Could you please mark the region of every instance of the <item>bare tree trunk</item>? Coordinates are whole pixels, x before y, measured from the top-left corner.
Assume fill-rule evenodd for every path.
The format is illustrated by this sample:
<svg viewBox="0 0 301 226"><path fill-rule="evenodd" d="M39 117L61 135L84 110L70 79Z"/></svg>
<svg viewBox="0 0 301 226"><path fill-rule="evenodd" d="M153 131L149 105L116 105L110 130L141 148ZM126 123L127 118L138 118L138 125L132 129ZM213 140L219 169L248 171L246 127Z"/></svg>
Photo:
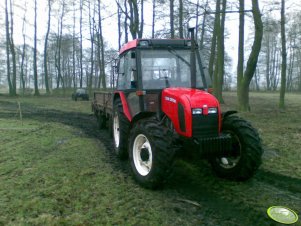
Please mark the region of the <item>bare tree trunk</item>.
<svg viewBox="0 0 301 226"><path fill-rule="evenodd" d="M121 11L119 5L120 7L120 0L118 0L117 5L117 9L118 25L118 50L122 49L121 48L121 35L122 37L121 32ZM99 12L100 14L100 11Z"/></svg>
<svg viewBox="0 0 301 226"><path fill-rule="evenodd" d="M205 27L207 15L208 14L204 13L203 18L201 32L200 45L200 49L203 49L204 43ZM206 0L205 6L204 9L207 10L208 4L208 0ZM199 6L199 1L198 4Z"/></svg>
<svg viewBox="0 0 301 226"><path fill-rule="evenodd" d="M128 10L126 0L124 1L125 13L124 27L125 31L125 43L129 42L128 41L128 23L127 25L128 21L127 23L128 17Z"/></svg>
<svg viewBox="0 0 301 226"><path fill-rule="evenodd" d="M80 88L82 88L83 84L83 34L82 30L83 24L82 25L83 21L83 0L80 0L80 79L79 77L80 81Z"/></svg>
<svg viewBox="0 0 301 226"><path fill-rule="evenodd" d="M72 65L73 81L73 88L76 88L77 86L76 69L76 59L75 55L76 51L76 42L75 44L76 36L76 27L75 29L76 24L75 7L75 1L73 1L73 29L72 46Z"/></svg>
<svg viewBox="0 0 301 226"><path fill-rule="evenodd" d="M218 32L217 39L217 50L218 48L217 59L218 65L216 66L218 69L217 85L216 90L216 96L220 103L224 103L223 97L222 96L222 92L224 77L224 48L225 50L224 43L224 39L225 21L226 1L227 0L222 0L222 18L220 22L220 32Z"/></svg>
<svg viewBox="0 0 301 226"><path fill-rule="evenodd" d="M12 5L12 1L10 0L10 31L10 40L9 45L10 43L10 48L12 60L13 71L12 78L12 82L11 80L12 86L12 91L11 95L14 96L16 96L17 93L16 92L17 87L16 86L16 55L14 41L13 37L14 31L13 29L14 27Z"/></svg>
<svg viewBox="0 0 301 226"><path fill-rule="evenodd" d="M239 0L239 12L240 10L239 17L239 38L238 55L237 74L237 96L242 100L238 100L239 104L240 103L244 100L242 99L247 99L249 98L248 93L247 96L242 97L243 93L245 96L246 94L241 91L240 89L244 89L242 87L244 75L244 30L244 0Z"/></svg>
<svg viewBox="0 0 301 226"><path fill-rule="evenodd" d="M155 36L155 23L156 19L155 21L156 17L156 0L153 0L152 3L152 37L154 40Z"/></svg>
<svg viewBox="0 0 301 226"><path fill-rule="evenodd" d="M105 67L104 45L102 29L102 19L101 15L100 0L98 0L98 17L99 15L98 22L99 22L98 25L99 28L98 37L99 48L98 53L100 50L101 56L101 60L99 57L100 72L100 76L99 81L102 85L103 88L106 89L106 80L105 71Z"/></svg>
<svg viewBox="0 0 301 226"><path fill-rule="evenodd" d="M33 64L34 72L34 94L35 96L39 96L40 95L38 87L38 80L37 63L37 0L35 0L34 15L34 50L33 48L34 54Z"/></svg>
<svg viewBox="0 0 301 226"><path fill-rule="evenodd" d="M14 95L12 82L11 81L11 73L10 56L10 40L9 23L8 6L8 0L6 0L5 3L5 15L6 33L6 47L7 65L7 77L9 88L9 95L13 96Z"/></svg>
<svg viewBox="0 0 301 226"><path fill-rule="evenodd" d="M286 73L287 61L286 44L285 25L285 0L281 0L281 37L282 51L282 55L281 74L281 83L280 94L279 107L280 109L284 109L285 107L285 101L286 83Z"/></svg>
<svg viewBox="0 0 301 226"><path fill-rule="evenodd" d="M47 30L45 38L44 47L44 64L45 82L46 94L50 94L49 84L48 67L47 54L48 44L48 40L50 31L51 17L51 0L48 0L48 15Z"/></svg>
<svg viewBox="0 0 301 226"><path fill-rule="evenodd" d="M92 91L92 81L94 70L94 40L95 36L94 29L94 12L93 14L92 16L91 12L91 4L89 1L89 16L90 20L89 21L90 39L91 49L90 62L91 64L90 69L90 73L88 73L87 74L88 84L89 94L91 97ZM96 11L92 9L94 11L95 12ZM89 74L89 77L88 75Z"/></svg>
<svg viewBox="0 0 301 226"><path fill-rule="evenodd" d="M289 63L288 74L287 85L286 89L291 92L293 88L293 71L295 64L294 66L295 58L295 52L294 48L295 44L295 34L293 38L292 36L291 39L294 39L290 41L290 54Z"/></svg>
<svg viewBox="0 0 301 226"><path fill-rule="evenodd" d="M243 68L243 44L242 46L243 40L243 27L241 27L244 22L243 12L244 8L244 0L240 0L240 9L241 13L240 18L240 26L239 49L239 54L238 73L237 77L238 81L237 85L238 85L237 89L238 93L238 106L241 111L250 111L249 98L249 86L252 79L254 75L256 69L259 53L261 48L261 44L263 32L263 26L260 12L258 4L258 0L252 0L252 11L255 29L255 34L251 52L248 59L246 69L243 75L240 70Z"/></svg>
<svg viewBox="0 0 301 226"><path fill-rule="evenodd" d="M142 14L140 19L139 17L138 5L137 0L128 0L130 8L130 31L133 39L140 38L142 37L143 27L143 16ZM141 2L141 10L143 13L143 0ZM140 20L140 23L139 21Z"/></svg>
<svg viewBox="0 0 301 226"><path fill-rule="evenodd" d="M174 0L170 0L170 35L171 39L175 38L174 22Z"/></svg>
<svg viewBox="0 0 301 226"><path fill-rule="evenodd" d="M179 36L180 38L184 38L183 29L183 0L179 0Z"/></svg>
<svg viewBox="0 0 301 226"><path fill-rule="evenodd" d="M20 75L20 81L22 88L22 93L24 96L25 92L25 86L24 71L24 67L26 51L26 40L25 29L26 15L27 7L25 2L25 10L23 18L22 27L23 44L21 56Z"/></svg>
<svg viewBox="0 0 301 226"><path fill-rule="evenodd" d="M266 76L267 90L270 90L270 35L268 31L267 33L267 46L266 61Z"/></svg>
<svg viewBox="0 0 301 226"><path fill-rule="evenodd" d="M214 33L216 37L216 45L217 53L215 59L215 63L213 75L213 89L215 97L218 98L219 94L218 85L219 68L220 69L219 65L219 61L220 63L219 57L221 57L221 51L220 53L221 43L221 30L220 15L221 14L217 13L215 15L214 29ZM216 3L216 12L221 12L220 11L220 6L221 0L217 0Z"/></svg>
<svg viewBox="0 0 301 226"><path fill-rule="evenodd" d="M215 14L214 28L213 31L211 46L210 53L209 64L208 69L210 77L214 80L213 78L214 74L214 64L216 56L216 52L217 34L218 33L217 29L220 23L220 20L218 12L217 14ZM216 10L214 11L219 12L220 10L220 0L217 0L216 5ZM215 69L216 71L216 68Z"/></svg>
<svg viewBox="0 0 301 226"><path fill-rule="evenodd" d="M138 38L142 38L143 37L144 23L144 0L141 0L140 16L140 23L138 31Z"/></svg>
<svg viewBox="0 0 301 226"><path fill-rule="evenodd" d="M62 39L63 21L65 10L65 3L63 3L61 15L60 15L58 23L58 30L57 47L57 60L56 65L58 76L58 83L57 89L59 86L60 81L61 81L63 90L63 95L65 95L65 84L62 73L61 65L63 65L61 61L61 55Z"/></svg>
<svg viewBox="0 0 301 226"><path fill-rule="evenodd" d="M195 29L196 27L195 32L195 38L197 41L198 37L199 25L199 8L200 8L199 4L199 0L197 0L196 7L196 18ZM201 47L200 45L200 49L202 49ZM183 0L179 0L181 1Z"/></svg>

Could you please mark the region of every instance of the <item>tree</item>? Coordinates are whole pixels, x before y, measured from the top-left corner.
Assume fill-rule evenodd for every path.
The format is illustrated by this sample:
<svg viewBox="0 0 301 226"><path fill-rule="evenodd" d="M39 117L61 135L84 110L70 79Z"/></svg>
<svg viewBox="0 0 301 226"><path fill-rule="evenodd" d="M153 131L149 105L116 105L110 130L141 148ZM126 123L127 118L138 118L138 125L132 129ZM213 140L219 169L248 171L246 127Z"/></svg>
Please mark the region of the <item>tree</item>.
<svg viewBox="0 0 301 226"><path fill-rule="evenodd" d="M61 81L62 85L62 86L64 94L65 94L65 85L64 80L62 75L61 62L61 55L63 30L63 22L64 20L66 3L63 0L62 4L62 8L58 20L58 25L57 42L55 58L55 64L57 71L57 87L58 89Z"/></svg>
<svg viewBox="0 0 301 226"><path fill-rule="evenodd" d="M118 25L118 49L122 48L121 47L121 39L122 35L121 30L121 11L119 6L120 4L120 0L119 0L115 3L117 4L117 9ZM100 11L99 12L100 14Z"/></svg>
<svg viewBox="0 0 301 226"><path fill-rule="evenodd" d="M51 0L48 0L48 15L47 30L44 43L44 64L45 82L46 94L50 94L49 84L48 67L47 55L48 41L50 31L51 19Z"/></svg>
<svg viewBox="0 0 301 226"><path fill-rule="evenodd" d="M213 87L214 93L217 99L222 103L224 103L224 101L222 95L222 91L224 76L224 54L225 56L224 49L224 40L225 20L226 0L222 0L222 6L223 6L222 10L220 10L220 0L218 0L216 4L217 4L216 9L216 18L214 31L216 32L216 39L217 45L216 50L217 48L217 54L214 73L213 76ZM220 19L221 15L223 17ZM221 14L218 12L222 12Z"/></svg>
<svg viewBox="0 0 301 226"><path fill-rule="evenodd" d="M128 1L130 8L130 14L129 18L130 22L130 26L129 24L131 34L133 39L140 38L142 38L143 33L144 19L143 8L144 10L144 0L141 0L141 12L140 10L141 17L139 17L139 13L138 4L137 0L128 0Z"/></svg>
<svg viewBox="0 0 301 226"><path fill-rule="evenodd" d="M281 0L281 38L282 54L281 75L281 83L280 94L279 107L280 109L284 109L285 107L285 100L286 82L286 70L287 62L286 43L285 24L285 0Z"/></svg>
<svg viewBox="0 0 301 226"><path fill-rule="evenodd" d="M246 68L244 73L243 71L244 53L244 0L239 0L240 5L239 10L240 10L239 31L239 42L237 74L237 84L238 106L239 110L244 111L250 111L249 98L249 86L255 72L259 54L260 52L263 33L263 26L260 12L258 4L258 0L252 0L252 12L255 29L254 39L251 52L248 59Z"/></svg>
<svg viewBox="0 0 301 226"><path fill-rule="evenodd" d="M95 14L95 6L94 4L94 9L91 9L91 4L89 1L89 22L90 40L91 47L90 64L90 71L89 75L90 75L89 77L87 73L87 75L88 83L87 83L89 90L89 95L93 94L92 93L92 81L94 69L94 44L95 36L94 27L95 22L94 18ZM91 11L91 10L93 10L93 15Z"/></svg>
<svg viewBox="0 0 301 226"><path fill-rule="evenodd" d="M171 39L175 38L175 34L174 23L174 0L170 0L170 37Z"/></svg>
<svg viewBox="0 0 301 226"><path fill-rule="evenodd" d="M9 27L10 21L9 23L8 5L8 0L6 0L5 3L5 17L6 35L6 52L7 60L6 58L7 66L7 77L9 88L9 93L11 96L15 95L15 94L11 80L11 74L10 69L11 71L10 60L10 31Z"/></svg>
<svg viewBox="0 0 301 226"><path fill-rule="evenodd" d="M40 95L38 87L38 80L37 63L37 0L35 0L34 3L34 46L33 50L34 56L33 64L34 72L34 94L35 96L39 96Z"/></svg>
<svg viewBox="0 0 301 226"><path fill-rule="evenodd" d="M83 25L83 0L80 0L80 25L79 23L80 27L80 55L79 59L80 67L80 73L79 77L80 83L80 88L82 88L83 84L83 33L82 29Z"/></svg>
<svg viewBox="0 0 301 226"><path fill-rule="evenodd" d="M22 24L22 29L23 43L21 55L21 63L20 68L21 66L20 77L22 88L22 92L24 96L25 92L25 83L24 72L24 68L26 52L26 40L25 27L26 17L27 7L25 2L25 7L23 19Z"/></svg>
<svg viewBox="0 0 301 226"><path fill-rule="evenodd" d="M106 81L105 72L104 53L104 44L102 30L102 25L101 8L101 4L100 0L98 0L98 29L97 33L98 53L98 63L100 68L100 72L99 79L98 88L100 88L101 83L102 85L102 86L105 90L106 88Z"/></svg>
<svg viewBox="0 0 301 226"><path fill-rule="evenodd" d="M156 13L156 0L152 0L152 36L151 36L154 40L155 36L155 29Z"/></svg>
<svg viewBox="0 0 301 226"><path fill-rule="evenodd" d="M183 27L183 0L179 0L179 38L184 38Z"/></svg>
<svg viewBox="0 0 301 226"><path fill-rule="evenodd" d="M10 29L10 48L12 59L13 72L12 77L12 89L13 87L12 94L10 94L14 96L18 93L16 93L17 89L16 84L17 71L16 60L16 53L14 41L13 34L14 36L14 27L13 14L13 10L12 1L10 0L10 22L11 20Z"/></svg>
<svg viewBox="0 0 301 226"><path fill-rule="evenodd" d="M214 25L213 32L211 42L210 55L208 68L209 74L211 78L212 80L213 78L214 68L214 64L216 57L216 52L217 34L219 31L216 30L220 27L220 18L218 13L215 14ZM220 0L217 0L216 3L216 7L215 11L218 12L220 11Z"/></svg>

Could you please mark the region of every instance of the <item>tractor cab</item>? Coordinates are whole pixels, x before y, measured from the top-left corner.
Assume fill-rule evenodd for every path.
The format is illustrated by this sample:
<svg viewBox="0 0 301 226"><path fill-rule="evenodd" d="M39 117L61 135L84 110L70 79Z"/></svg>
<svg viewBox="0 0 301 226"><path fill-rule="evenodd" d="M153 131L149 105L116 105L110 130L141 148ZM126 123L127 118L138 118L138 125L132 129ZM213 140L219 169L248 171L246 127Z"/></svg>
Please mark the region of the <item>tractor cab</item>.
<svg viewBox="0 0 301 226"><path fill-rule="evenodd" d="M157 90L161 90L165 88L178 87L188 88L192 87L192 81L191 76L192 72L191 59L191 40L174 40L136 39L126 44L120 51L120 58L118 70L119 76L118 75L117 89ZM196 51L196 88L204 90L211 86L211 81L209 75L205 69L202 62L202 57L199 51Z"/></svg>

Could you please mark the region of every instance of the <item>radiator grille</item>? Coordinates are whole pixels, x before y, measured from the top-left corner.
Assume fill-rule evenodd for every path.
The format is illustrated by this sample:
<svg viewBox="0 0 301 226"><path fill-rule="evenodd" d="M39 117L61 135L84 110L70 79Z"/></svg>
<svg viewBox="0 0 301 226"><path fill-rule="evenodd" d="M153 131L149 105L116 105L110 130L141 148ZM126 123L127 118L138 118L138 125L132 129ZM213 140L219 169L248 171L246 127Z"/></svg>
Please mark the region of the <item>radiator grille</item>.
<svg viewBox="0 0 301 226"><path fill-rule="evenodd" d="M217 137L218 135L218 114L210 114L206 115L193 115L192 118L192 134L194 138L201 139L211 137Z"/></svg>

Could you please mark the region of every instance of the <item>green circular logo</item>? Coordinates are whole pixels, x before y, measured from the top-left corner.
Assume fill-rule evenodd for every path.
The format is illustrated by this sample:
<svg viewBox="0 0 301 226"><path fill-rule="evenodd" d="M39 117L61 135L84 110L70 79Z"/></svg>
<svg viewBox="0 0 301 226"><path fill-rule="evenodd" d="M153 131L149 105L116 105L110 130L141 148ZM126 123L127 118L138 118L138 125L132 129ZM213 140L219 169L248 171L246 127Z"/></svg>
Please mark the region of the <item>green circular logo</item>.
<svg viewBox="0 0 301 226"><path fill-rule="evenodd" d="M284 224L292 224L297 222L298 220L298 215L292 210L286 207L278 206L273 206L269 208L268 207L267 213L270 218L277 222Z"/></svg>

